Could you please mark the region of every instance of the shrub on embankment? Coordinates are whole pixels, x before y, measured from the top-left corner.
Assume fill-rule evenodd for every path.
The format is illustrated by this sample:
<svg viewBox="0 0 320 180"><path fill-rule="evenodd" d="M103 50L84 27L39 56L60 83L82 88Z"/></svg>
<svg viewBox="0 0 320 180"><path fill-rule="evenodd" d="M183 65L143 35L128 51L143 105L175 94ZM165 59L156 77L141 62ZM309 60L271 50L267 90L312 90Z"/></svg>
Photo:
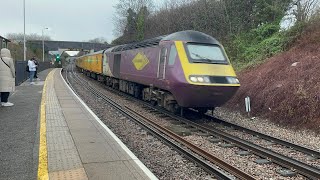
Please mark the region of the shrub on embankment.
<svg viewBox="0 0 320 180"><path fill-rule="evenodd" d="M280 27L279 22L269 23L263 24L246 32L236 35L232 38L230 40L225 46L226 49L234 67L238 72L250 66L254 66L261 63L266 59L280 52L284 51L285 47L288 42L288 37L292 35L286 31L280 31Z"/></svg>
<svg viewBox="0 0 320 180"><path fill-rule="evenodd" d="M228 102L227 107L234 109L235 107L244 112L244 98L248 95L251 99L252 116L264 116L277 124L299 128L305 128L320 132L320 23L318 22L307 25L297 41L291 42L292 48L287 51L274 56L266 60L265 63L255 67L247 68L238 74L241 83L241 87L235 96Z"/></svg>

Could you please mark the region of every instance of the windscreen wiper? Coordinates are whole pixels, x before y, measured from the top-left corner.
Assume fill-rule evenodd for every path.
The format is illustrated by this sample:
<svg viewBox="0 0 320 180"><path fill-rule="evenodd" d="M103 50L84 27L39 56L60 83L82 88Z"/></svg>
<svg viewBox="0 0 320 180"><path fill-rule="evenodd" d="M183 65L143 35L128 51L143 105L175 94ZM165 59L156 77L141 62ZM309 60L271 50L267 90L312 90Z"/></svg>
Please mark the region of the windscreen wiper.
<svg viewBox="0 0 320 180"><path fill-rule="evenodd" d="M213 64L228 64L228 62L224 60L223 61L221 60L214 60L206 58L198 54L194 53L191 53L194 55L199 58L201 58L201 60L194 60L191 62L196 63L203 63L205 62Z"/></svg>
<svg viewBox="0 0 320 180"><path fill-rule="evenodd" d="M205 61L192 61L195 62L212 62L213 60L207 58L195 53L191 53L194 55L199 58L203 59Z"/></svg>

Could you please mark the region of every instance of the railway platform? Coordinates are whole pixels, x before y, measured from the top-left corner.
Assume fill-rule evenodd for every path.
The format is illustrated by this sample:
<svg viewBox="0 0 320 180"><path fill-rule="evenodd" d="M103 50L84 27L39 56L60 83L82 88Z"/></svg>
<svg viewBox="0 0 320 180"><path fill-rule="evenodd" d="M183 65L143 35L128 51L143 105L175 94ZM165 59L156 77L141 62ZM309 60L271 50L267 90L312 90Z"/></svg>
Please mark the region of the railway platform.
<svg viewBox="0 0 320 180"><path fill-rule="evenodd" d="M59 69L50 69L39 73L39 77L44 81L39 81L34 85L30 85L26 82L16 88L16 90L8 99L16 105L10 107L0 107L0 144L0 179L114 179L157 179L150 170L146 168L143 164L84 103L68 86L62 77Z"/></svg>

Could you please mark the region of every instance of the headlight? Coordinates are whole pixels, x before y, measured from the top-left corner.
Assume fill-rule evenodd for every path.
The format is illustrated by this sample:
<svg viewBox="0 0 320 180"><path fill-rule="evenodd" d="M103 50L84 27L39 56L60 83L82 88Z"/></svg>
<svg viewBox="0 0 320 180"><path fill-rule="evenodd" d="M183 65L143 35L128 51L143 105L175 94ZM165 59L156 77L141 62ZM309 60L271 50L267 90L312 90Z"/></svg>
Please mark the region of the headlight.
<svg viewBox="0 0 320 180"><path fill-rule="evenodd" d="M197 77L197 80L202 83L203 81L204 83L204 78L202 77Z"/></svg>
<svg viewBox="0 0 320 180"><path fill-rule="evenodd" d="M229 83L232 84L239 84L240 83L238 79L234 77L226 77Z"/></svg>
<svg viewBox="0 0 320 180"><path fill-rule="evenodd" d="M192 82L197 82L197 78L193 76L191 76L190 79Z"/></svg>
<svg viewBox="0 0 320 180"><path fill-rule="evenodd" d="M193 75L189 76L190 81L200 83L210 83L210 78L207 76L196 75Z"/></svg>
<svg viewBox="0 0 320 180"><path fill-rule="evenodd" d="M204 79L205 84L206 83L210 83L210 81L209 77L205 76Z"/></svg>

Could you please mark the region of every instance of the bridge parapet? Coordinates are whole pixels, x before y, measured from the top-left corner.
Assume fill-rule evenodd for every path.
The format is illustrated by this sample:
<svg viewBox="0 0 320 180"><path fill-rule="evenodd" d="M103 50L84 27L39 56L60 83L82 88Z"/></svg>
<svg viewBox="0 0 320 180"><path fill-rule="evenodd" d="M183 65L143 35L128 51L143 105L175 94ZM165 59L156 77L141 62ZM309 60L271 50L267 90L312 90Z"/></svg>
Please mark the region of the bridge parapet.
<svg viewBox="0 0 320 180"><path fill-rule="evenodd" d="M89 50L94 49L94 51L97 51L105 49L112 47L111 45L100 43L82 42L64 41L44 41L45 50L48 51L55 51L59 49L78 49ZM32 41L27 41L27 44L32 47L37 48L42 48L42 41L40 40L30 40Z"/></svg>

